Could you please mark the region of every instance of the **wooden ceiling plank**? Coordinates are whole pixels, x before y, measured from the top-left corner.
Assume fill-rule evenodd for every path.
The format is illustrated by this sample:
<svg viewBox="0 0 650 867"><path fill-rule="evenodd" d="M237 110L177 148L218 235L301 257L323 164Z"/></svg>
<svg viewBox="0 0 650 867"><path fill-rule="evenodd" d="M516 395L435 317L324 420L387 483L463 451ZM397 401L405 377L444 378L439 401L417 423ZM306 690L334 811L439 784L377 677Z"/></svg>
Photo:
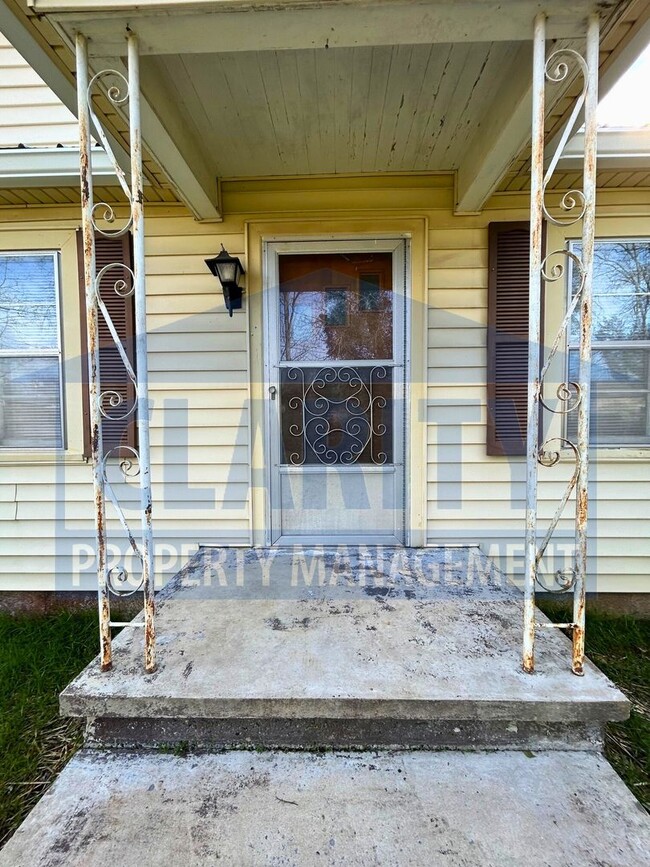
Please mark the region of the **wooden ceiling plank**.
<svg viewBox="0 0 650 867"><path fill-rule="evenodd" d="M430 164L445 169L457 168L460 153L466 143L468 132L475 129L479 119L482 115L485 103L481 104L479 113L472 114L472 97L477 89L482 91L484 87L483 77L489 67L491 55L503 55L495 43L486 43L481 49L470 52L465 62L449 107L446 113L445 123L436 142L435 149L430 158ZM497 80L492 82L492 91L499 91L500 87L497 83L502 76L498 73Z"/></svg>
<svg viewBox="0 0 650 867"><path fill-rule="evenodd" d="M311 164L309 156L308 141L313 134L314 127L313 112L305 112L302 99L301 84L298 72L297 61L297 52L281 52L274 54L279 76L280 90L282 94L286 119L286 134L292 138L296 157L296 165L300 165L303 173L311 174Z"/></svg>
<svg viewBox="0 0 650 867"><path fill-rule="evenodd" d="M429 87L428 71L431 57L434 46L413 46L407 71L407 83L400 88L400 104L393 132L393 140L395 147L391 147L387 163L388 168L392 170L400 170L404 164L405 152L408 144L408 140L422 92L423 87Z"/></svg>
<svg viewBox="0 0 650 867"><path fill-rule="evenodd" d="M414 52L419 47L411 46L398 46L392 49L391 68L384 96L384 103L382 111L381 123L377 140L376 165L386 167L390 165L392 156L399 144L396 132L406 99L406 93L410 88L413 79L410 68Z"/></svg>
<svg viewBox="0 0 650 867"><path fill-rule="evenodd" d="M367 47L351 49L351 69L349 86L348 113L348 130L346 142L347 155L350 172L355 173L360 172L362 167L364 125L363 120L365 115L370 85L370 64L367 59L370 51Z"/></svg>
<svg viewBox="0 0 650 867"><path fill-rule="evenodd" d="M336 55L328 50L318 50L314 52L316 93L315 97L319 120L319 143L321 174L335 173L341 170L336 161L337 155L335 138L336 134L335 87L335 59Z"/></svg>
<svg viewBox="0 0 650 867"><path fill-rule="evenodd" d="M410 166L415 165L423 134L423 119L430 120L437 110L437 99L439 87L446 69L451 61L452 45L440 46L429 46L429 53L425 72L419 90L415 107L411 119L402 152L402 160L399 170L407 170Z"/></svg>
<svg viewBox="0 0 650 867"><path fill-rule="evenodd" d="M432 109L428 117L421 119L421 133L417 150L414 156L416 167L424 169L428 168L438 139L445 124L447 115L460 77L468 55L469 48L463 44L455 44L451 46L439 80L436 84Z"/></svg>

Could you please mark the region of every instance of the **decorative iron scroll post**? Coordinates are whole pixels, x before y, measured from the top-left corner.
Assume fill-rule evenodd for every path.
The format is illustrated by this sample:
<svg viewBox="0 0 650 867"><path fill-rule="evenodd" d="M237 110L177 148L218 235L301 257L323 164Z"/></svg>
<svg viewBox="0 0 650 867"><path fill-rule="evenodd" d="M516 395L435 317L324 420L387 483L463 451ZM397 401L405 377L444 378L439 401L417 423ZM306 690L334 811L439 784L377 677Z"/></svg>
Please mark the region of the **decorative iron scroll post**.
<svg viewBox="0 0 650 867"><path fill-rule="evenodd" d="M150 462L144 255L143 177L140 123L139 59L137 37L131 33L127 34L128 80L118 71L109 69L98 72L89 80L87 40L81 33L76 36L76 47L83 247L87 330L92 464L95 508L101 669L108 670L112 666L111 628L118 626L144 627L144 667L147 672L155 671L154 582ZM110 82L104 94L114 106L129 105L131 173L130 184L118 163L93 108L92 90L102 78ZM129 217L121 227L107 228L98 224L96 214L100 212L104 222L111 226L116 218L112 205L94 201L93 192L91 135L95 132L110 159L129 206ZM125 407L123 395L111 390L102 391L100 383L99 323L100 315L108 328L136 395L133 405ZM104 279L120 297L134 297L135 315L135 371L99 293ZM132 553L141 567L141 579L135 587L128 584L128 570L107 568L107 499L111 505L127 538ZM131 531L109 476L109 469L116 462L125 482L138 477L140 490L141 527L139 543ZM108 264L96 273L95 236L119 237L130 231L133 238L133 271L121 262ZM101 426L102 418L125 421L137 412L138 450L123 445L104 453ZM130 595L141 590L144 598L144 620L130 623L111 621L110 595Z"/></svg>
<svg viewBox="0 0 650 867"><path fill-rule="evenodd" d="M530 231L528 396L527 407L527 482L525 560L523 660L524 672L533 673L536 629L542 627L568 628L572 636L572 672L583 675L587 552L589 419L590 415L592 292L596 183L596 112L598 97L599 19L596 13L588 19L585 58L573 49L557 49L546 59L546 16L540 13L534 24ZM575 549L573 566L568 570L558 570L555 576L556 590L573 592L573 612L571 624L538 623L535 618L535 590L544 553L572 495L575 500ZM559 83L567 80L572 64L576 64L583 81L582 89L546 169L544 161L545 93L546 82ZM575 130L583 109L585 121L583 183L582 190L571 190L562 196L558 206L564 213L560 217L550 213L546 196L547 188L569 139ZM577 278L570 304L556 337L541 365L541 285L564 280L569 263ZM559 463L563 449L574 459L573 472L542 541L538 545L538 465L550 467ZM565 343L575 311L579 311L580 337L578 381L563 381L556 390L557 406L545 403L544 380L553 359ZM542 258L542 224L544 218L555 225L567 226L582 222L582 241L579 255L566 248L549 252ZM539 445L540 406L563 417L575 412L577 418L577 435L575 443L568 439L568 432L549 438Z"/></svg>

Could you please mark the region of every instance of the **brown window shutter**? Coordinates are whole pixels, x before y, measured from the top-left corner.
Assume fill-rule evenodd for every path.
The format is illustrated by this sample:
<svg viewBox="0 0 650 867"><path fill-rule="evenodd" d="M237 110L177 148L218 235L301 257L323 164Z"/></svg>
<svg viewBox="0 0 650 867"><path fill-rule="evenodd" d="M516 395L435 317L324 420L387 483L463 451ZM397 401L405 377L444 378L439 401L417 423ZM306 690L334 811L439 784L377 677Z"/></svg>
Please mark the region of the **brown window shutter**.
<svg viewBox="0 0 650 867"><path fill-rule="evenodd" d="M488 324L487 347L487 455L526 455L528 332L530 226L528 222L490 222L488 236Z"/></svg>
<svg viewBox="0 0 650 867"><path fill-rule="evenodd" d="M108 414L121 415L134 404L135 392L105 321L100 311L99 317L100 391L117 391L125 401L117 408L107 408ZM134 319L134 300L132 295L126 298L120 296L113 289L115 282L120 279L128 280L128 273L116 268L106 274L100 287L101 297L105 304L132 365L135 370ZM82 348L84 441L84 457L90 457L91 448L90 404L89 400L85 290L83 274L83 252L82 235L80 230L77 234L80 283ZM102 418L102 434L104 454L120 446L137 447L137 426L136 413L123 420ZM96 266L97 273L108 263L119 262L132 268L132 251L131 238L128 234L119 238L108 238L98 235L95 240Z"/></svg>

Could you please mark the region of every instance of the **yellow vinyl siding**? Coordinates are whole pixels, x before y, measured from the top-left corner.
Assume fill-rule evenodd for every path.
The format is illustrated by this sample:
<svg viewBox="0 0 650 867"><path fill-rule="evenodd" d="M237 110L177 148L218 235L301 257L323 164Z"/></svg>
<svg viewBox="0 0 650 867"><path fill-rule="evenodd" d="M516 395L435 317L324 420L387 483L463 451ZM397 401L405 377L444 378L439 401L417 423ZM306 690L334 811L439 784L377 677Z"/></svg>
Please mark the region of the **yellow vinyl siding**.
<svg viewBox="0 0 650 867"><path fill-rule="evenodd" d="M147 272L153 496L158 567L171 576L200 542L240 544L249 542L248 492L249 488L247 333L244 317L227 317L217 283L204 266L203 259L219 249L213 225L208 233L180 208L147 214ZM94 542L93 494L90 467L83 461L79 374L66 376L67 454L0 453L0 589L70 589L94 587L93 570L83 570L81 584L74 584L75 552L70 549L76 543L82 563L87 559L85 548ZM0 249L62 248L63 284L65 371L80 367L79 312L75 233L79 209L38 209L34 223L27 219L32 213L0 210ZM128 520L137 529L139 520L138 488L127 487L120 491ZM122 543L123 534L107 504L109 540ZM228 240L233 249L243 250L242 222ZM196 251L194 256L183 255L188 248Z"/></svg>
<svg viewBox="0 0 650 867"><path fill-rule="evenodd" d="M528 219L526 197L496 195L481 216L483 227L477 227L477 218L456 218L458 228L441 228L430 218L430 245L461 252L453 272L443 257L429 259L435 263L429 284L430 313L429 366L429 398L436 403L429 407L428 462L429 539L438 543L449 541L475 541L494 556L501 567L510 574L521 574L523 567L523 533L525 490L525 459L489 457L485 455L485 362L485 327L474 327L487 321L487 226L490 221ZM601 449L594 451L591 476L590 590L630 592L650 590L650 577L647 484L650 479L650 449ZM597 236L649 235L650 190L620 191L618 195L599 190ZM572 469L572 461L565 459L554 470L540 468L539 524L542 535L558 503ZM560 282L546 287L546 343L552 340L564 310L566 286ZM549 562L548 574L563 564L561 554L571 550L571 502L559 527L565 534L559 541L557 562ZM547 250L562 248L570 234L551 226ZM466 337L459 338L454 315L467 319ZM486 264L469 272L464 269L471 260ZM561 428L556 420L550 431L559 435ZM463 228L471 219L471 228Z"/></svg>
<svg viewBox="0 0 650 867"><path fill-rule="evenodd" d="M452 176L408 176L224 182L225 223L197 224L181 206L150 205L146 215L146 254L155 532L159 566L171 575L197 543L249 544L253 540L251 482L263 467L250 465L253 440L251 429L250 356L260 350L260 333L250 327L250 293L244 311L228 318L217 281L207 271L203 259L216 253L221 243L244 260L249 288L258 284L259 251L251 251L252 226L271 224L312 236L316 225L355 225L363 235L379 222L418 221L427 227L428 251L419 271L426 275L427 323L426 442L426 537L428 544L478 543L507 570L520 573L523 549L524 460L487 457L485 447L486 399L487 231L489 221L528 219L525 194L498 194L481 215L454 216ZM70 540L93 544L91 469L82 461L78 379L69 376L66 393L68 448L64 461L52 456L0 455L0 571L3 589L70 587L75 564L68 550ZM644 493L650 478L650 449L599 450L593 474L591 572L598 575L597 589L622 592L649 589L648 501ZM78 297L74 232L79 220L78 206L0 208L0 249L63 248L64 344L67 364L79 363ZM643 235L650 215L650 190L610 190L599 195L599 233ZM540 469L540 511L550 518L571 468L565 461L552 470ZM547 295L548 328L561 316L565 290L558 286ZM94 586L91 569L80 586ZM556 231L548 241L561 246L563 239ZM110 529L121 539L117 524L112 519ZM179 548L176 560L169 546ZM569 519L561 527L570 532Z"/></svg>

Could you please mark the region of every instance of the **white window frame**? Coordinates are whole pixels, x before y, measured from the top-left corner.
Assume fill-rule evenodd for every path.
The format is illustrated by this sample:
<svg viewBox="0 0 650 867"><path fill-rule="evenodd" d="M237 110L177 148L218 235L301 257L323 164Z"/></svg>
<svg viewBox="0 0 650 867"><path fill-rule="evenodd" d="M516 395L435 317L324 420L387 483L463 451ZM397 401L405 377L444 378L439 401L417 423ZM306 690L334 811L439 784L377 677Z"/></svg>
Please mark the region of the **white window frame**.
<svg viewBox="0 0 650 867"><path fill-rule="evenodd" d="M60 276L61 262L60 250L54 249L24 249L16 250L2 249L0 253L0 259L34 256L51 256L53 260L54 290L56 323L57 348L53 349L44 349L0 350L0 358L32 357L37 356L57 357L59 376L59 411L61 438L60 444L36 447L14 445L10 446L5 446L0 443L0 453L24 453L63 452L66 446L65 406L64 401L65 393L63 363L61 301L61 280Z"/></svg>
<svg viewBox="0 0 650 867"><path fill-rule="evenodd" d="M650 354L650 340L602 341L592 341L593 347L597 349L646 349ZM590 449L606 450L611 449L650 449L650 439L639 442L632 441L622 442L601 442L597 440L590 441ZM600 243L647 243L650 247L650 235L632 236L607 236L595 237L595 247ZM570 351L579 349L578 344L571 343L571 322L569 322L566 335L564 374L565 381L569 381ZM566 310L572 301L573 272L574 264L570 258L567 273L566 298ZM649 380L646 390L648 394L647 407L647 425L650 438L650 364L649 366ZM580 238L567 239L567 245L570 252L574 252L575 245L582 243ZM568 437L569 416L564 416L563 422L563 437Z"/></svg>

